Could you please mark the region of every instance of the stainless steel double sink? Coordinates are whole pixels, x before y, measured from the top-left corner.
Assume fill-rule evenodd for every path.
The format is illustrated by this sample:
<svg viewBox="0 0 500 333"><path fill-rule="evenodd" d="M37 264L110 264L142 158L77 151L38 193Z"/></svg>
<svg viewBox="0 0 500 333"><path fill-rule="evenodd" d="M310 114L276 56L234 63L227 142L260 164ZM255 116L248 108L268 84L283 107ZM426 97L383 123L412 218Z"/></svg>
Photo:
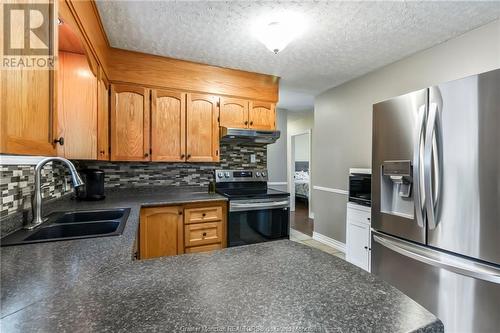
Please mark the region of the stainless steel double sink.
<svg viewBox="0 0 500 333"><path fill-rule="evenodd" d="M121 235L124 229L130 211L130 207L114 209L83 211L55 212L48 215L45 222L41 225L32 230L19 230L5 237L0 240L0 246L6 246L44 242L98 237L115 236Z"/></svg>

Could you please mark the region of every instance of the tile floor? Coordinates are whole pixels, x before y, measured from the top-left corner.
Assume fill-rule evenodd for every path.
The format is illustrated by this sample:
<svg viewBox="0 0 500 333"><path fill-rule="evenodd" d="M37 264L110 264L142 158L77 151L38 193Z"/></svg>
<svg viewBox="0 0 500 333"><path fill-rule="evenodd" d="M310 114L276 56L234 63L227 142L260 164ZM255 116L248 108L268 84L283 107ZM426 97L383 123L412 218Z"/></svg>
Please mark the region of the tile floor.
<svg viewBox="0 0 500 333"><path fill-rule="evenodd" d="M301 243L308 246L313 247L320 250L338 257L345 260L345 254L334 248L315 240L311 237L296 230L291 229L290 240Z"/></svg>

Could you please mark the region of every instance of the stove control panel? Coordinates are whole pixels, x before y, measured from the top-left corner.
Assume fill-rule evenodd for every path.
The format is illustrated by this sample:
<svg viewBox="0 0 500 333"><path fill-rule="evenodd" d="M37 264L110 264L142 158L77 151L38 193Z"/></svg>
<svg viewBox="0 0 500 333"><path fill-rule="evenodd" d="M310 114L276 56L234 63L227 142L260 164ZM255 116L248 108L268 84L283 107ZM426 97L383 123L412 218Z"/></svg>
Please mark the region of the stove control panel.
<svg viewBox="0 0 500 333"><path fill-rule="evenodd" d="M222 182L268 182L268 177L267 170L260 170L254 169L256 170L215 170L215 181L219 183Z"/></svg>

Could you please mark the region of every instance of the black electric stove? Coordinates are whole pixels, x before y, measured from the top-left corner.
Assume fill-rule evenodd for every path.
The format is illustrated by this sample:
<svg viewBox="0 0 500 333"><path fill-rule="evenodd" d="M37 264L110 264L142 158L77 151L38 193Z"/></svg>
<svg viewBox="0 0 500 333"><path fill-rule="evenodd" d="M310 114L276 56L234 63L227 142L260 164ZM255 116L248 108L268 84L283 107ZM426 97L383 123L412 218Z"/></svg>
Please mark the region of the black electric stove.
<svg viewBox="0 0 500 333"><path fill-rule="evenodd" d="M268 188L267 183L268 178L267 170L216 170L214 175L216 192L229 198L228 229L228 245L229 247L289 238L289 193Z"/></svg>

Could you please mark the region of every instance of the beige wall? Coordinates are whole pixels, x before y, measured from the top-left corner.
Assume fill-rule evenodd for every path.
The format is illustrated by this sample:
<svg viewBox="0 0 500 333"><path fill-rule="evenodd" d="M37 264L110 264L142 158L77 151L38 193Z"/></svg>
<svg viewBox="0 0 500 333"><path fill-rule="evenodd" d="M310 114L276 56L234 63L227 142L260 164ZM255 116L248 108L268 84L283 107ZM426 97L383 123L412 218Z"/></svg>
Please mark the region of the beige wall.
<svg viewBox="0 0 500 333"><path fill-rule="evenodd" d="M270 187L280 190L287 191L287 171L286 164L282 161L286 161L287 155L287 111L282 109L277 109L276 116L277 114L277 128L280 132L280 138L273 144L267 145L267 160L268 178L270 183L286 183L279 185L270 185Z"/></svg>
<svg viewBox="0 0 500 333"><path fill-rule="evenodd" d="M294 136L294 137L295 142L294 161L309 161L310 157L309 155L310 147L310 143L309 134L302 134Z"/></svg>
<svg viewBox="0 0 500 333"><path fill-rule="evenodd" d="M377 102L418 89L443 82L494 69L500 68L500 20L496 21L429 49L423 51L320 94L315 100L312 171L314 185L333 189L348 190L348 168L353 167L371 167L371 133L372 105ZM317 190L313 190L314 220L314 231L339 241L345 243L345 211L346 195Z"/></svg>

